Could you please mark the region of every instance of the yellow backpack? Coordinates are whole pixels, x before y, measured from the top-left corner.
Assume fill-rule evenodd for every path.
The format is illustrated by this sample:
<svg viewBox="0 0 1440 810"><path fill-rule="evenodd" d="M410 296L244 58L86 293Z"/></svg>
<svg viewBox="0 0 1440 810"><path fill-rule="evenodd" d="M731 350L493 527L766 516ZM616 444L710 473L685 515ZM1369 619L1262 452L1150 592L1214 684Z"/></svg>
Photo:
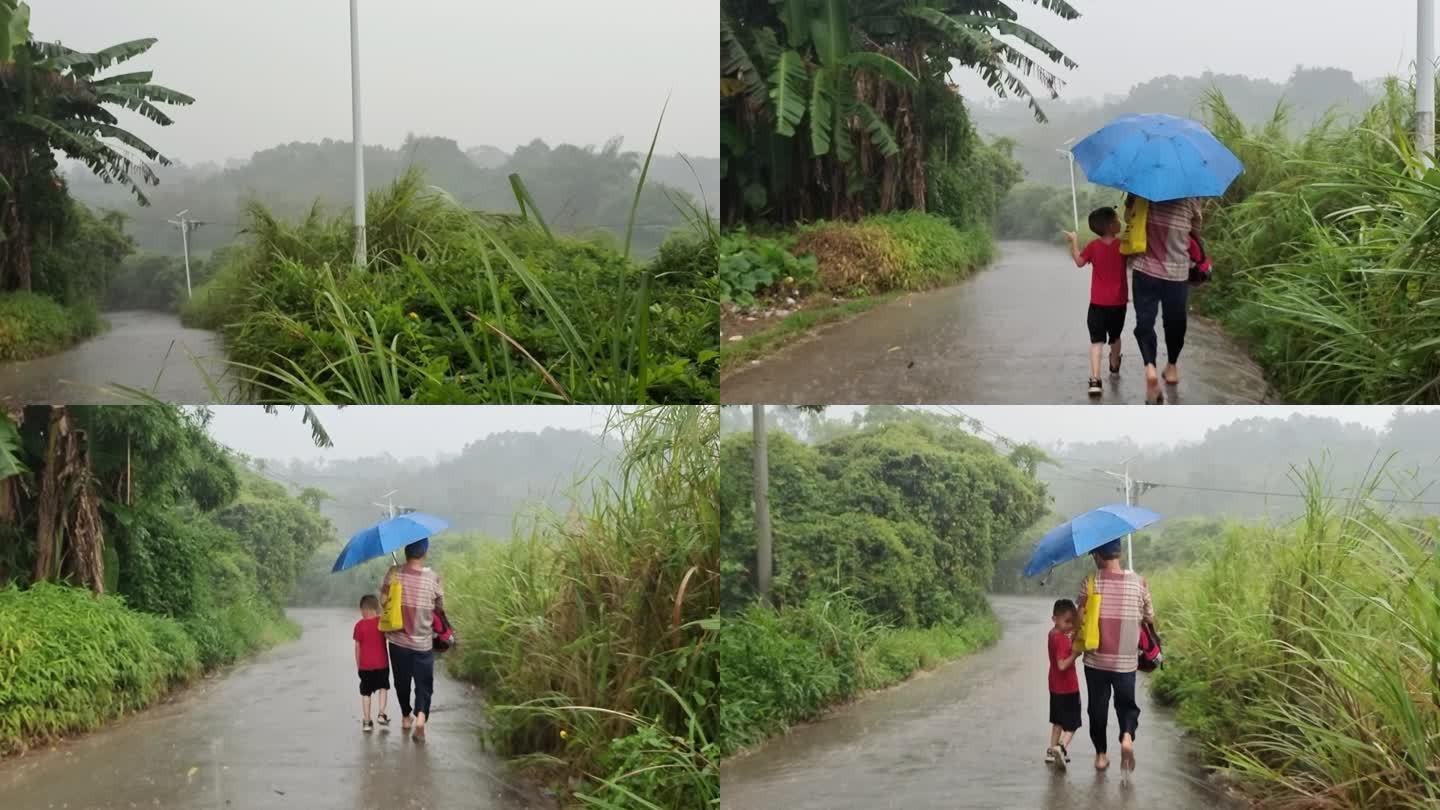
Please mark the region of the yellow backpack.
<svg viewBox="0 0 1440 810"><path fill-rule="evenodd" d="M1100 645L1100 618L1101 594L1096 590L1095 580L1093 576L1087 580L1087 593L1082 624L1081 645L1084 650L1097 650Z"/></svg>
<svg viewBox="0 0 1440 810"><path fill-rule="evenodd" d="M1149 201L1138 196L1133 198L1134 202L1129 211L1126 220L1126 227L1120 238L1120 252L1124 255L1134 255L1143 254L1147 251L1146 231Z"/></svg>
<svg viewBox="0 0 1440 810"><path fill-rule="evenodd" d="M390 575L390 583L385 592L379 626L380 632L387 632L403 630L402 599L402 586L397 570L392 569Z"/></svg>

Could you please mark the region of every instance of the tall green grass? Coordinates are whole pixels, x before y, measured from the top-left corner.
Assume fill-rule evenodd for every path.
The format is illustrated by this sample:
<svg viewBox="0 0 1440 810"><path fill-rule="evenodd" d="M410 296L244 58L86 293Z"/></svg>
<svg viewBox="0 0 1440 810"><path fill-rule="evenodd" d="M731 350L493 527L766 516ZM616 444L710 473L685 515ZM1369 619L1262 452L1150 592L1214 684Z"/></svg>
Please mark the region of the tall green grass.
<svg viewBox="0 0 1440 810"><path fill-rule="evenodd" d="M1215 283L1205 291L1201 305L1251 342L1257 358L1290 400L1319 403L1440 402L1440 171L1427 170L1412 145L1413 92L1392 79L1382 100L1355 122L1330 116L1299 137L1287 136L1285 109L1278 108L1271 122L1248 128L1218 94L1207 99L1212 130L1240 157L1246 168L1204 228L1216 266Z"/></svg>
<svg viewBox="0 0 1440 810"><path fill-rule="evenodd" d="M448 612L465 641L447 657L451 672L482 684L491 700L489 738L500 752L564 776L580 775L585 782L572 798L590 807L699 808L719 805L716 728L718 673L712 645L718 605L717 410L709 407L651 407L628 412L611 428L622 433L626 451L621 478L579 511L541 521L530 532L507 543L482 546L441 566Z"/></svg>
<svg viewBox="0 0 1440 810"><path fill-rule="evenodd" d="M1440 804L1440 573L1436 559L1437 525L1433 518L1409 519L1396 515L1379 500L1374 482L1350 501L1337 503L1324 496L1321 476L1312 469L1302 479L1308 510L1294 525L1268 530L1234 526L1203 564L1161 575L1152 582L1167 643L1167 665L1151 679L1158 696L1179 705L1179 720L1199 735L1220 762L1257 800L1276 807L1415 809Z"/></svg>

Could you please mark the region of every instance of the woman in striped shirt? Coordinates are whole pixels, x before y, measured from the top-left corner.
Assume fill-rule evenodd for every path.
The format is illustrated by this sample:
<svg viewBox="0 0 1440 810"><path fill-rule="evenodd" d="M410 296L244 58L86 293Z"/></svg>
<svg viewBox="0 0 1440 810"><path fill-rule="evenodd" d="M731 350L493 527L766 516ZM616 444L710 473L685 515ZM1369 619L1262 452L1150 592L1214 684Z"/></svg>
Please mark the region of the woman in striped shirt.
<svg viewBox="0 0 1440 810"><path fill-rule="evenodd" d="M1155 622L1148 583L1132 571L1123 570L1120 563L1121 541L1116 539L1091 552L1097 568L1094 576L1095 588L1100 597L1100 633L1099 648L1085 652L1084 668L1088 705L1089 733L1096 752L1095 767L1104 771L1109 765L1106 735L1108 707L1113 693L1122 755L1121 768L1132 772L1135 766L1134 745L1140 711L1135 699L1136 677L1141 621ZM1089 577L1081 584L1079 597L1076 601L1078 611L1083 617L1089 590Z"/></svg>
<svg viewBox="0 0 1440 810"><path fill-rule="evenodd" d="M1191 261L1189 247L1192 236L1199 240L1202 220L1202 206L1200 198L1183 198L1178 200L1149 203L1145 227L1146 251L1127 257L1127 267L1132 273L1131 294L1136 316L1135 334L1145 367L1147 404L1161 404L1164 398L1156 368L1158 347L1155 326L1157 311L1163 311L1163 326L1168 362L1162 377L1167 385L1176 385L1179 381L1178 361L1186 335L1189 280ZM1136 197L1127 194L1126 203L1127 221Z"/></svg>

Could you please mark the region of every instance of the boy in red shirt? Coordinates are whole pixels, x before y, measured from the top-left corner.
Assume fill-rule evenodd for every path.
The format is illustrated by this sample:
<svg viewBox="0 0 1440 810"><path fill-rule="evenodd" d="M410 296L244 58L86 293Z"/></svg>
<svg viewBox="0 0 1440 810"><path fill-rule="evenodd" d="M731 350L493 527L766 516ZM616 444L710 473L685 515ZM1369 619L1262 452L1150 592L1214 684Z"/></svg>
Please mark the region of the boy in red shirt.
<svg viewBox="0 0 1440 810"><path fill-rule="evenodd" d="M372 695L377 693L375 701L378 707L378 720L383 725L390 724L386 711L389 682L388 676L389 668L385 637L379 629L379 600L372 594L367 594L360 600L361 619L356 622L353 633L356 663L360 681L360 690L363 714L362 731L373 732L374 725L371 719Z"/></svg>
<svg viewBox="0 0 1440 810"><path fill-rule="evenodd" d="M1090 212L1088 219L1089 228L1099 237L1089 242L1082 251L1078 245L1078 234L1064 231L1076 267L1092 266L1090 302L1087 323L1090 339L1090 377L1088 381L1088 393L1092 396L1101 396L1100 363L1102 346L1107 343L1110 347L1109 368L1111 375L1119 373L1121 358L1121 335L1124 329L1128 297L1125 256L1120 252L1121 219L1114 208L1103 207Z"/></svg>
<svg viewBox="0 0 1440 810"><path fill-rule="evenodd" d="M1045 761L1064 771L1068 762L1068 744L1081 725L1082 708L1078 676L1073 663L1084 653L1073 645L1072 638L1078 614L1077 606L1069 598L1055 601L1052 613L1053 628L1049 633L1047 643L1049 664L1048 687L1050 695L1049 716L1051 727L1050 742Z"/></svg>

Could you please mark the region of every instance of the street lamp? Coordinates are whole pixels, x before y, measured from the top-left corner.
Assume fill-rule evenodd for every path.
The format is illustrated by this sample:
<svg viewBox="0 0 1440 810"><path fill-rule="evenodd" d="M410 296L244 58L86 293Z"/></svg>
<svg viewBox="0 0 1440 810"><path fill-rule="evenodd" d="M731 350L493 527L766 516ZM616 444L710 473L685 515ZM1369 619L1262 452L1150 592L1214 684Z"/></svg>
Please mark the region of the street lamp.
<svg viewBox="0 0 1440 810"><path fill-rule="evenodd" d="M359 63L358 0L350 0L351 61L353 137L355 167L354 178L354 215L355 265L361 268L365 267L367 254L366 239L366 209L363 148L361 125L361 92Z"/></svg>

